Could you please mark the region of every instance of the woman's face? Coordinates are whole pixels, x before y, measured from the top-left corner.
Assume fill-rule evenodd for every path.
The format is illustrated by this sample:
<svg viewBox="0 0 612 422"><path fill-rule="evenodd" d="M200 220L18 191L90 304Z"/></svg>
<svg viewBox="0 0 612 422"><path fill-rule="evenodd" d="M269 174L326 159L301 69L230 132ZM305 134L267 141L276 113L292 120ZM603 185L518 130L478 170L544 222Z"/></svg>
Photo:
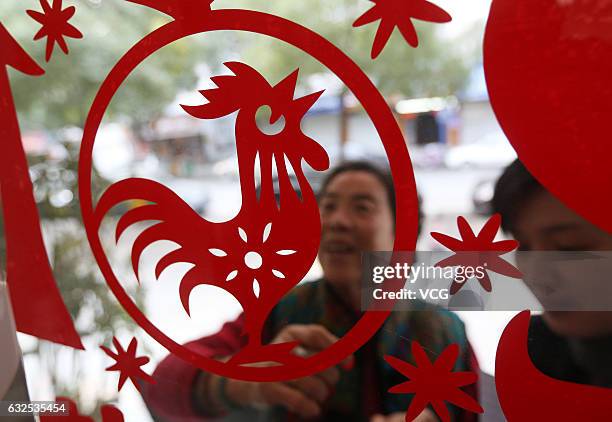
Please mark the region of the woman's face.
<svg viewBox="0 0 612 422"><path fill-rule="evenodd" d="M392 251L394 238L394 221L386 190L381 181L375 176L366 171L355 170L341 173L332 179L321 196L319 203L322 227L321 242L319 252L319 259L326 279L338 287L351 287L359 285L362 271L361 254L365 251Z"/></svg>
<svg viewBox="0 0 612 422"><path fill-rule="evenodd" d="M529 198L518 214L513 232L514 237L519 241L521 251L612 251L612 236L592 224L568 208L551 194L542 190ZM612 312L551 311L544 313L543 317L551 329L561 335L580 337L589 337L605 335L612 333ZM561 284L552 279L531 287L537 297L539 288L555 291ZM518 260L519 268L523 260L523 266L529 265L529 258L525 257ZM570 283L580 283L581 280L571 280ZM550 278L552 273L542 277L543 279ZM526 275L530 270L521 268ZM612 283L612 271L608 275Z"/></svg>

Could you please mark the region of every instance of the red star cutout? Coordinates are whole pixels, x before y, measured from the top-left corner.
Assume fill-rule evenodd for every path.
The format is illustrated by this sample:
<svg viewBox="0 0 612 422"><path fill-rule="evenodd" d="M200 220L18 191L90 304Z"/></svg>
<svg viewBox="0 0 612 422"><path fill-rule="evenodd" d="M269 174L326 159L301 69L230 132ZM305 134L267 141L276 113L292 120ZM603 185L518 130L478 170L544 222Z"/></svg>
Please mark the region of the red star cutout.
<svg viewBox="0 0 612 422"><path fill-rule="evenodd" d="M108 371L120 371L120 376L118 386L118 391L121 390L128 377L136 387L141 390L137 380L139 378L152 384L156 381L148 374L143 371L140 367L148 363L150 358L144 356L136 357L137 342L136 337L132 339L126 352L118 341L114 336L113 343L118 353L114 353L109 349L104 346L100 346L103 351L117 363L105 369Z"/></svg>
<svg viewBox="0 0 612 422"><path fill-rule="evenodd" d="M493 241L501 225L501 218L500 214L494 214L485 224L477 236L464 217L460 216L457 219L461 240L434 231L430 235L441 244L456 253L455 254L438 262L435 266L444 267L452 267L457 266L476 267L481 266L486 267L482 277L475 276L486 292L491 292L492 288L488 272L489 271L515 278L522 278L522 272L499 256L512 251L518 247L519 243L515 240ZM455 294L465 284L454 281L451 286L450 293Z"/></svg>
<svg viewBox="0 0 612 422"><path fill-rule="evenodd" d="M409 379L409 381L396 385L389 389L389 393L402 394L415 394L406 413L406 422L413 421L430 403L442 422L451 420L449 411L444 402L446 401L464 409L477 413L483 413L484 411L477 401L459 388L476 382L478 376L472 372L452 372L459 354L459 347L456 343L448 346L439 356L433 365L418 342L413 342L411 347L416 366L389 355L384 356L386 362Z"/></svg>
<svg viewBox="0 0 612 422"><path fill-rule="evenodd" d="M376 34L371 53L372 60L376 58L384 48L396 26L397 27L407 43L414 47L418 47L418 36L411 19L417 19L430 22L439 23L449 22L453 19L448 13L439 7L425 0L369 0L376 4L358 18L353 24L353 27L359 27L380 19L380 23Z"/></svg>
<svg viewBox="0 0 612 422"><path fill-rule="evenodd" d="M62 10L62 0L53 0L53 7L49 5L48 0L39 0L43 9L43 13L32 10L26 10L27 14L42 25L41 29L34 35L34 41L47 36L46 53L45 58L48 63L50 59L56 42L65 54L68 54L68 47L64 37L67 37L79 39L83 37L82 33L76 28L68 22L75 13L76 9L73 5Z"/></svg>

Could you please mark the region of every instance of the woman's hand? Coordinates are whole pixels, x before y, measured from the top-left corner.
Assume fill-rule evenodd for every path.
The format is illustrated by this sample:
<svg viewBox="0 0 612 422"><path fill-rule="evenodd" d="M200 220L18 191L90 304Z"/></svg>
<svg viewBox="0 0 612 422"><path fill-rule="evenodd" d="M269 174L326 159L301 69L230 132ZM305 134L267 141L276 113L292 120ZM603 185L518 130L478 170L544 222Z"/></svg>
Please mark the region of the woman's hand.
<svg viewBox="0 0 612 422"><path fill-rule="evenodd" d="M258 383L227 379L225 395L239 405L256 407L281 406L293 413L303 418L313 418L320 415L325 401L329 398L340 376L338 367L331 367L320 373L291 381ZM295 341L299 342L301 353L312 354L325 349L335 343L339 339L321 325L288 325L274 338L273 343L281 343ZM352 365L353 355L344 361L344 365Z"/></svg>

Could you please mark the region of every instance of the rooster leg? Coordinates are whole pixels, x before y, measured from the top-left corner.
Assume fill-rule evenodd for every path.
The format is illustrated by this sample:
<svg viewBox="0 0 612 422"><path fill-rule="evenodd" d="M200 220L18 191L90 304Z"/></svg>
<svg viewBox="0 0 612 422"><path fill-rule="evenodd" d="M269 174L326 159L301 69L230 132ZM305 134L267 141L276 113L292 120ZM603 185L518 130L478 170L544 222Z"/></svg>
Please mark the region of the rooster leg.
<svg viewBox="0 0 612 422"><path fill-rule="evenodd" d="M247 316L245 321L244 332L248 337L247 344L236 354L229 361L238 365L251 363L274 362L284 365L292 364L303 361L304 357L291 352L300 344L296 341L268 344L264 345L261 341L261 333L266 320L266 317L249 320L248 313L245 312ZM264 311L262 314L267 315Z"/></svg>
<svg viewBox="0 0 612 422"><path fill-rule="evenodd" d="M258 345L249 344L232 357L229 361L229 363L237 365L256 364L266 362L272 362L284 365L293 365L303 362L305 358L291 352L300 344L293 340L292 342L278 343L265 345L257 344Z"/></svg>

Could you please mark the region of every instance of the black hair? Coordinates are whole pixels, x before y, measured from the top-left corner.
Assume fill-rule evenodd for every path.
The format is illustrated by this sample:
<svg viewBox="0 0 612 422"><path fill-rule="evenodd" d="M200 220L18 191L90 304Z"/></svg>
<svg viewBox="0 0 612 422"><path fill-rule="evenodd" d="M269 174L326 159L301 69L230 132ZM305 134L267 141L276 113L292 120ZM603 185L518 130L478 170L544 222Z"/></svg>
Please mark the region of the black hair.
<svg viewBox="0 0 612 422"><path fill-rule="evenodd" d="M388 201L393 217L395 225L396 215L396 199L393 179L389 170L380 167L368 161L345 161L330 170L326 175L320 187L318 195L319 199L325 192L331 181L341 174L350 171L362 171L372 175L382 184L385 189ZM420 234L423 218L421 207L421 199L418 195L418 212L419 222L418 233Z"/></svg>
<svg viewBox="0 0 612 422"><path fill-rule="evenodd" d="M507 166L495 184L494 193L491 203L493 212L501 214L502 220L502 229L507 232L512 232L515 227L518 212L525 204L530 199L536 194L544 191L543 187L527 169L522 162L517 159L508 166Z"/></svg>
<svg viewBox="0 0 612 422"><path fill-rule="evenodd" d="M351 171L362 171L372 175L384 186L389 204L395 220L396 216L396 205L394 185L392 177L390 173L371 163L366 161L345 161L330 170L326 175L319 190L319 198L324 194L332 180L341 174Z"/></svg>

